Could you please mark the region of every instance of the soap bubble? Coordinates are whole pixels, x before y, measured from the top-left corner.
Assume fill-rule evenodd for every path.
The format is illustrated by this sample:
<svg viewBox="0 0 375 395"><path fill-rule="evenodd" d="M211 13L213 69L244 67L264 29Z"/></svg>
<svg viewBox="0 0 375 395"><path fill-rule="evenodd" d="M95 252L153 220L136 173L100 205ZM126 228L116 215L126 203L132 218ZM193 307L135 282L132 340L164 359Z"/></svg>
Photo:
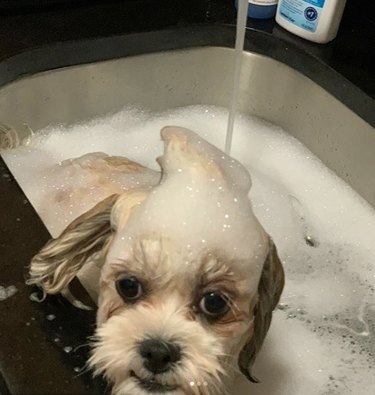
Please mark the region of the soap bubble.
<svg viewBox="0 0 375 395"><path fill-rule="evenodd" d="M231 154L248 169L252 178L251 198L255 214L275 242L286 273L286 285L263 348L255 364L254 374L262 380L260 384L250 385L241 376L236 380L231 395L278 395L350 395L369 395L369 389L375 388L375 353L374 349L375 311L374 301L375 277L374 259L375 212L362 199L300 143L280 128L257 118L237 114ZM192 106L154 114L140 108L128 107L117 113L93 120L85 124L51 126L29 137L27 148L23 146L2 152L2 156L54 237L70 221L69 208L58 226L53 221L54 217L43 214L44 200L51 188L69 193L70 179L49 180L46 169L67 159L93 152L99 152L127 157L155 170L160 170L154 159L162 154L163 146L158 133L162 126L174 124L194 130L203 138L220 148L224 148L228 113L225 109L209 106ZM221 194L219 179L212 179L207 183L214 186L218 193L212 205L222 214L216 231L226 235L233 225L231 216L225 219L227 204ZM184 267L194 258L194 245L187 240L185 244L187 252ZM184 183L185 193L197 195L198 184ZM200 235L199 243L206 245L210 235ZM237 194L232 196L232 202L240 206L241 198ZM186 225L180 227L189 229L189 218L183 219ZM80 182L84 183L89 180L83 176ZM0 298L5 289L0 287Z"/></svg>

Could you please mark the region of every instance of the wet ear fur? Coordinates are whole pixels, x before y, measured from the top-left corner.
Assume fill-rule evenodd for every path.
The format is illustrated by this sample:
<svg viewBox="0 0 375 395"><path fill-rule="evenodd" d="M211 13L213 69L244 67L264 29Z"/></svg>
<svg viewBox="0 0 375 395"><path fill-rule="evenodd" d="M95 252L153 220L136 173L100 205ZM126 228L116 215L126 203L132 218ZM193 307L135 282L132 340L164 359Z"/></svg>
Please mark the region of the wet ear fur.
<svg viewBox="0 0 375 395"><path fill-rule="evenodd" d="M29 278L26 284L40 286L48 294L55 294L61 292L65 289L85 263L96 253L100 251L109 251L106 247L110 242L113 232L125 225L133 208L142 202L148 196L148 191L139 189L127 192L121 195L115 194L108 197L72 222L62 233L58 238L50 240L32 260L30 265Z"/></svg>
<svg viewBox="0 0 375 395"><path fill-rule="evenodd" d="M64 289L74 277L86 261L95 253L102 249L112 232L110 219L112 209L119 195L111 195L99 203L91 209L73 221L62 233L58 238L49 240L41 250L31 261L29 276L27 284L40 286L47 294L54 294L58 293Z"/></svg>
<svg viewBox="0 0 375 395"><path fill-rule="evenodd" d="M238 363L241 372L251 381L256 383L258 381L252 374L251 370L257 355L262 345L271 323L272 313L279 301L284 285L284 272L275 246L270 239L270 249L265 262L258 287L258 301L254 313L254 331L252 337L244 347L240 353Z"/></svg>

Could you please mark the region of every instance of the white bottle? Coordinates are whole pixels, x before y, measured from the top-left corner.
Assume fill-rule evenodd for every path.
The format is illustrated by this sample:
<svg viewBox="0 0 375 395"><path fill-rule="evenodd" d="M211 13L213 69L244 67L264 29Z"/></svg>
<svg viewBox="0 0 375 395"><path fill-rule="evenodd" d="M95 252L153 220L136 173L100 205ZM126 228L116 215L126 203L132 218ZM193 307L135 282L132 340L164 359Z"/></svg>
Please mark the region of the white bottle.
<svg viewBox="0 0 375 395"><path fill-rule="evenodd" d="M321 43L326 43L332 40L336 37L342 16L345 6L346 0L279 0L276 16L277 23L287 30L301 37L314 42Z"/></svg>

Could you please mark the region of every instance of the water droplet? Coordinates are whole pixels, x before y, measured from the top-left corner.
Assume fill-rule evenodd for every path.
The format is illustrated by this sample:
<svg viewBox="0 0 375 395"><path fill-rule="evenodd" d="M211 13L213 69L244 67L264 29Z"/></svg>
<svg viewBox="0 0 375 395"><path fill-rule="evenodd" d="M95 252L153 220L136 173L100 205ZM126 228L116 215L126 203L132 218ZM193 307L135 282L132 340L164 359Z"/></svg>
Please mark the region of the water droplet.
<svg viewBox="0 0 375 395"><path fill-rule="evenodd" d="M80 367L74 367L73 371L74 369L74 372L79 373L81 372L82 368Z"/></svg>
<svg viewBox="0 0 375 395"><path fill-rule="evenodd" d="M311 235L307 235L306 237L305 235L305 240L306 244L307 244L312 247L316 247L317 245L316 241L315 240Z"/></svg>
<svg viewBox="0 0 375 395"><path fill-rule="evenodd" d="M50 321L51 321L55 320L56 316L53 314L48 314L46 317L47 320Z"/></svg>
<svg viewBox="0 0 375 395"><path fill-rule="evenodd" d="M69 353L74 349L70 346L66 346L63 348L64 352Z"/></svg>

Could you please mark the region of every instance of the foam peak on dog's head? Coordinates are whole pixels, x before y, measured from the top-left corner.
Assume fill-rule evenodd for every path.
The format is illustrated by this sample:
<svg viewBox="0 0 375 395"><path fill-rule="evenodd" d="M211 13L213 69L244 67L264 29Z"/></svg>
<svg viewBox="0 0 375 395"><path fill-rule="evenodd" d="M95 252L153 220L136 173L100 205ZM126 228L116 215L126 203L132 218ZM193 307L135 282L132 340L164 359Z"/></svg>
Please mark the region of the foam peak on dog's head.
<svg viewBox="0 0 375 395"><path fill-rule="evenodd" d="M187 129L173 126L166 126L161 131L161 137L164 142L164 155L158 160L161 165L164 174L170 176L175 173L179 174L187 172L193 177L199 179L204 177L213 182L217 181L226 182L225 186L245 193L249 192L251 185L251 179L249 174L242 164L214 146L210 144L195 133Z"/></svg>
<svg viewBox="0 0 375 395"><path fill-rule="evenodd" d="M187 254L191 251L197 252L201 250L216 250L225 246L226 253L247 265L250 259L253 263L253 270L257 269L258 275L254 272L252 279L257 283L268 248L268 238L253 213L248 194L251 184L250 174L239 162L225 154L190 130L176 127L164 127L161 132L165 147L163 156L158 159L163 174L161 183L155 187L124 227L118 234L118 239L132 241L135 236L154 233L172 240L182 259L181 251ZM124 243L120 242L118 247L123 249ZM116 247L111 251L116 254Z"/></svg>

